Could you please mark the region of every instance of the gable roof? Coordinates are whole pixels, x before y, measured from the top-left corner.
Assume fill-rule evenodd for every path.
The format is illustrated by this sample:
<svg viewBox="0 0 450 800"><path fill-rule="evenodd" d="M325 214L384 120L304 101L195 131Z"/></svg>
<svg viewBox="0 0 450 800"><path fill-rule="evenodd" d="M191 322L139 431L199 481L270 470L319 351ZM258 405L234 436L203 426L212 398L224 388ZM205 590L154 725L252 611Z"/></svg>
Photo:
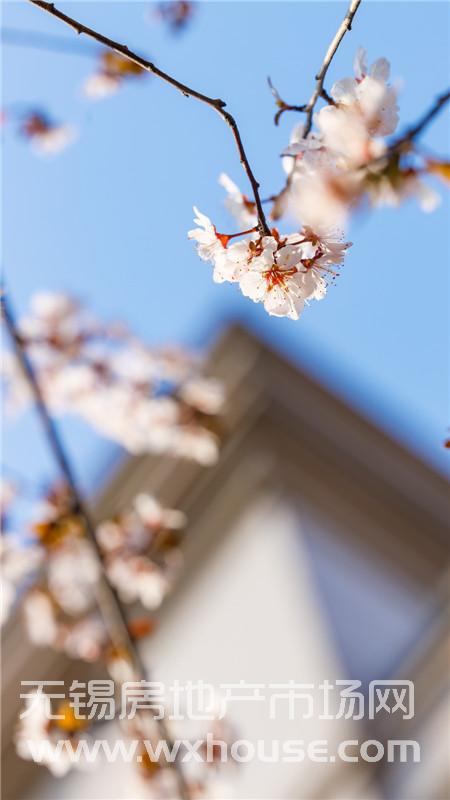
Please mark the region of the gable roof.
<svg viewBox="0 0 450 800"><path fill-rule="evenodd" d="M449 554L448 504L448 485L444 477L304 372L295 367L242 327L232 326L222 335L213 348L207 361L207 373L223 381L227 398L225 412L221 420L222 446L218 464L207 468L169 458L150 455L128 458L121 464L98 495L95 510L99 519L124 507L138 491L155 491L164 503L185 509L191 519L200 513L206 497L220 504L220 486L240 461L254 450L277 464L273 480L282 488L302 495L324 507L332 505L336 518L346 517L345 506L351 506L353 514L364 514L367 540L400 570L403 566L419 580L432 581L440 574ZM385 535L380 539L380 527Z"/></svg>

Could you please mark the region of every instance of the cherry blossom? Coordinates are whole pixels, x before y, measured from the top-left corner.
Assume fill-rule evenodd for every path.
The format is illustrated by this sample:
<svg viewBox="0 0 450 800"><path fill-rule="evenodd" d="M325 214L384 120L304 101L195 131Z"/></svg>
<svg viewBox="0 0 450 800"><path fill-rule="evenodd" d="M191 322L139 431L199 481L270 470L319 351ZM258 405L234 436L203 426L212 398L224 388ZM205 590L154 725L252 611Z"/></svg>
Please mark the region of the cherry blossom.
<svg viewBox="0 0 450 800"><path fill-rule="evenodd" d="M144 493L140 493L134 500L133 507L144 524L152 530L156 530L165 528L177 530L183 528L186 524L186 517L184 513L178 510L163 508L154 496Z"/></svg>
<svg viewBox="0 0 450 800"><path fill-rule="evenodd" d="M194 3L187 0L169 0L169 2L162 2L158 3L157 14L168 26L174 33L178 33L188 25L194 13Z"/></svg>
<svg viewBox="0 0 450 800"><path fill-rule="evenodd" d="M118 76L109 74L104 72L97 72L99 73L94 73L85 80L83 87L83 93L88 98L94 100L105 98L114 94L120 89L121 81Z"/></svg>
<svg viewBox="0 0 450 800"><path fill-rule="evenodd" d="M206 399L208 380L201 373L201 362L195 355L181 351L165 351L152 348L137 339L122 325L101 323L78 302L64 294L41 292L32 299L30 313L19 323L20 333L36 371L42 393L48 406L56 412L78 414L102 435L119 443L133 453L168 452L175 456L192 458L206 465L214 463L218 455L218 439L210 425L205 426L205 415L212 416L220 412L221 403L216 381L212 381L209 404ZM9 404L22 409L30 399L29 390L13 356L6 354L2 367L3 377L8 386ZM203 398L188 385L201 378Z"/></svg>
<svg viewBox="0 0 450 800"><path fill-rule="evenodd" d="M214 260L226 248L229 238L227 235L219 234L209 218L203 214L194 205L194 210L195 214L194 221L199 227L192 229L188 232L188 238L197 242L197 251L200 258L205 261Z"/></svg>
<svg viewBox="0 0 450 800"><path fill-rule="evenodd" d="M298 232L283 236L274 228L271 236L261 237L255 231L230 246L228 241L235 235L225 236L219 233L209 219L196 211L198 220L203 221L209 237L207 249L202 249L201 258L212 261L214 268L214 280L226 281L237 282L242 293L257 303L261 302L268 313L275 316L286 316L292 319L298 319L306 302L313 299L320 300L325 296L327 283L325 278L336 273L329 267L341 265L349 244L341 242L341 234L332 234L330 226L310 225ZM202 237L202 231L189 231L189 238L199 241Z"/></svg>
<svg viewBox="0 0 450 800"><path fill-rule="evenodd" d="M47 576L49 590L61 608L69 615L77 615L86 611L93 605L95 597L95 588L99 578L100 570L97 560L92 551L91 545L83 539L71 537L64 540L56 550L51 553L48 561Z"/></svg>
<svg viewBox="0 0 450 800"><path fill-rule="evenodd" d="M19 756L26 760L35 760L35 749L39 748L40 757L39 763L46 765L55 777L63 777L73 766L81 769L87 766L82 753L76 758L71 758L70 750L75 750L86 724L83 720L75 718L72 709L68 706L58 708L60 719L52 718L51 703L49 696L42 692L34 692L28 697L15 736L16 749ZM64 741L65 748L57 744Z"/></svg>
<svg viewBox="0 0 450 800"><path fill-rule="evenodd" d="M354 172L350 172L339 167L333 154L324 148L305 153L304 157L297 163L290 180L288 195L285 201L290 215L304 224L313 228L328 227L337 227L341 229L345 227L352 209L359 203L363 189L363 176Z"/></svg>
<svg viewBox="0 0 450 800"><path fill-rule="evenodd" d="M56 642L58 634L58 626L56 616L56 608L49 594L45 591L38 589L33 589L26 594L22 606L24 617L25 625L30 641L37 646L48 646L53 647Z"/></svg>
<svg viewBox="0 0 450 800"><path fill-rule="evenodd" d="M298 319L305 302L304 279L306 272L302 264L303 259L310 260L314 255L314 248L310 242L303 243L296 245L285 244L280 246L280 242L273 237L265 237L261 244L261 252L250 261L247 271L243 274L239 284L243 294L249 297L255 302L263 302L265 309L269 314L277 316L287 316L292 319Z"/></svg>
<svg viewBox="0 0 450 800"><path fill-rule="evenodd" d="M193 378L182 385L180 392L180 396L188 405L197 409L201 412L207 414L212 415L220 413L225 402L225 398L223 385L219 381L215 381L211 379L207 380L200 378Z"/></svg>
<svg viewBox="0 0 450 800"><path fill-rule="evenodd" d="M44 114L40 112L33 112L23 120L21 128L22 135L29 140L37 153L44 156L57 154L65 149L76 139L77 133L75 127L69 124L58 124L53 122Z"/></svg>
<svg viewBox="0 0 450 800"><path fill-rule="evenodd" d="M124 602L140 601L144 607L153 610L160 605L181 565L181 559L176 546L178 539L176 533L185 526L186 519L183 513L177 510L164 508L153 496L142 493L136 497L131 508L111 520L107 520L99 525L96 532L97 540L104 553L106 570L109 580L117 589ZM154 559L158 555L158 564Z"/></svg>
<svg viewBox="0 0 450 800"><path fill-rule="evenodd" d="M23 591L25 586L33 577L40 566L42 558L42 553L40 549L32 540L28 540L24 537L19 537L11 528L11 510L18 496L18 488L8 480L0 480L0 516L2 533L0 543L0 598L1 602L0 619L1 627L7 622L16 601Z"/></svg>
<svg viewBox="0 0 450 800"><path fill-rule="evenodd" d="M389 205L387 206L397 207L407 199L415 198L424 212L432 212L441 203L441 197L436 191L422 180L421 175L425 170L407 166L401 167L397 159L386 159L383 163L368 167L365 179L366 190L371 202L375 206Z"/></svg>
<svg viewBox="0 0 450 800"><path fill-rule="evenodd" d="M226 191L228 196L225 202L226 208L235 219L238 225L244 229L256 226L257 222L257 218L255 210L255 203L242 193L233 181L229 177L226 173L221 173L219 177L219 183Z"/></svg>
<svg viewBox="0 0 450 800"><path fill-rule="evenodd" d="M83 92L85 96L92 100L102 99L116 93L119 89L124 81L145 75L145 70L137 64L125 58L118 53L109 50L105 50L101 52L97 71L87 78L83 86Z"/></svg>
<svg viewBox="0 0 450 800"><path fill-rule="evenodd" d="M39 567L42 559L42 554L39 548L29 542L24 541L15 534L8 532L3 534L0 543L0 555L1 575L0 579L1 589L1 625L5 623L9 617L12 608L26 579L30 578Z"/></svg>
<svg viewBox="0 0 450 800"><path fill-rule="evenodd" d="M94 613L83 618L71 625L61 626L59 636L61 647L70 658L83 660L89 662L95 662L101 657L105 650L108 639L106 630L103 622L101 618L98 614Z"/></svg>

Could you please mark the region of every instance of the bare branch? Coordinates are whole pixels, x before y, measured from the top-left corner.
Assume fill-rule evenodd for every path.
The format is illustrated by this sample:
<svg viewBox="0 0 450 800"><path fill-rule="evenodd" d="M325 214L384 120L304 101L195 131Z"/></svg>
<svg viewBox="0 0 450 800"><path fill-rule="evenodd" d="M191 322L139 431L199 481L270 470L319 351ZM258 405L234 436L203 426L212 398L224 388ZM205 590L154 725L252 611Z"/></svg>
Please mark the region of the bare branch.
<svg viewBox="0 0 450 800"><path fill-rule="evenodd" d="M436 98L432 105L422 116L417 122L406 130L404 134L391 141L386 150L382 155L376 157L360 167L356 170L358 173L369 168L373 168L382 167L389 164L391 159L396 159L411 149L411 145L432 121L446 103L450 101L450 88Z"/></svg>
<svg viewBox="0 0 450 800"><path fill-rule="evenodd" d="M329 104L333 105L334 101L325 89L324 84L325 77L332 60L346 32L351 30L352 22L355 15L362 0L352 0L345 16L328 49L319 71L315 77L316 81L316 85L313 93L308 103L301 105L294 105L286 103L281 97L269 78L268 82L276 103L278 110L274 118L275 125L278 125L280 119L284 112L291 111L306 113L306 120L304 130L304 137L306 137L311 129L313 112L316 104L319 98L323 99Z"/></svg>
<svg viewBox="0 0 450 800"><path fill-rule="evenodd" d="M315 105L320 97L328 98L328 94L324 92L324 81L329 67L346 33L351 30L353 20L362 0L351 0L350 4L345 17L329 46L321 66L315 77L316 81L316 85L313 93L305 108L306 114L306 120L304 130L304 138L308 135L312 125L312 117Z"/></svg>
<svg viewBox="0 0 450 800"><path fill-rule="evenodd" d="M235 119L225 108L226 104L222 99L210 97L184 84L160 69L153 63L133 52L128 47L117 42L88 27L57 9L54 4L43 0L29 0L29 2L47 12L72 28L77 34L86 36L113 50L138 65L143 69L155 75L178 90L186 97L192 97L214 109L224 120L231 130L239 155L240 161L246 173L252 188L258 218L260 234L265 235L270 235L270 230L266 220L259 193L259 184L254 175L247 157L238 127Z"/></svg>
<svg viewBox="0 0 450 800"><path fill-rule="evenodd" d="M96 600L111 642L119 651L129 654L132 660L131 664L136 681L146 680L147 671L128 628L126 614L121 602L104 569L102 554L96 538L94 525L79 488L68 456L54 422L50 414L31 362L26 351L23 340L17 327L12 309L4 289L0 297L0 305L3 319L13 346L14 352L30 390L51 452L73 498L73 511L82 521L88 538L101 568L99 581L97 585ZM167 763L175 771L180 797L184 800L189 800L190 795L181 766L176 759ZM171 745L169 733L164 719L155 719L162 737Z"/></svg>
<svg viewBox="0 0 450 800"><path fill-rule="evenodd" d="M444 105L450 101L450 88L436 98L433 104L414 125L407 129L405 133L399 138L393 141L389 148L389 152L401 150L415 140L420 135L439 112Z"/></svg>

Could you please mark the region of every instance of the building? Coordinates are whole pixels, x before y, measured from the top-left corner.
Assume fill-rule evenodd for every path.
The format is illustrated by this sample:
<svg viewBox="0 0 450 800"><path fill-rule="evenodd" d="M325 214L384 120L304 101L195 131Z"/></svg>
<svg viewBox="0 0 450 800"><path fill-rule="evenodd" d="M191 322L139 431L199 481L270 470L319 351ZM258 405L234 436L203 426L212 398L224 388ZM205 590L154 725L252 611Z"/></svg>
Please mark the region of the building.
<svg viewBox="0 0 450 800"><path fill-rule="evenodd" d="M415 714L409 721L394 713L356 719L287 719L287 713L268 721L265 703L236 703L232 710L234 724L242 739L327 741L330 753L344 740L370 741L411 740L421 745L418 763L375 761L287 762L242 764L233 771L234 793L222 797L312 800L442 800L449 796L448 753L449 738L448 611L447 599L449 551L447 485L443 478L325 389L241 329L231 327L215 347L210 359L211 371L225 382L228 400L223 422L223 447L218 465L205 469L194 464L147 456L126 460L99 495L95 511L100 520L125 507L139 491L150 490L169 506L183 509L190 520L184 545L185 569L178 584L160 611L158 629L143 649L154 676L166 683L202 679L215 685L242 681L267 685L292 681L316 687L326 681L359 680L367 702L370 681L412 681L415 689ZM8 656L3 682L4 800L113 800L131 800L129 769L117 764L92 774L75 771L58 783L42 769L16 759L10 744L11 728L18 705L20 679L67 675L68 666L61 657L42 651L33 653L14 620L6 630L2 651Z"/></svg>

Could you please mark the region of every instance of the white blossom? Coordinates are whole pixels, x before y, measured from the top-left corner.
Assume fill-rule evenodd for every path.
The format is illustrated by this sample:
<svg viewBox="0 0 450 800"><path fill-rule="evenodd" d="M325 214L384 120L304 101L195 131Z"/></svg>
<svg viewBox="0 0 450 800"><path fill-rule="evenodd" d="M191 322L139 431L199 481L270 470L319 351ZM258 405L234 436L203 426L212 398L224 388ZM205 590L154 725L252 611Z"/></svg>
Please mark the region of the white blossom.
<svg viewBox="0 0 450 800"><path fill-rule="evenodd" d="M16 591L14 586L11 582L7 580L0 574L0 625L3 626L9 618L16 596Z"/></svg>
<svg viewBox="0 0 450 800"><path fill-rule="evenodd" d="M40 755L38 763L46 765L55 777L63 777L74 766L81 768L88 766L83 758L71 758L70 751L75 748L80 736L75 732L70 735L59 727L56 720L52 720L50 698L42 692L34 692L27 698L25 710L21 717L15 736L15 744L18 755L25 760L35 760L36 754ZM58 746L58 742L64 741L64 747Z"/></svg>
<svg viewBox="0 0 450 800"><path fill-rule="evenodd" d="M413 170L403 172L399 170L391 174L381 171L377 176L375 172L368 172L367 190L371 201L374 206L386 205L396 207L406 200L413 198L417 200L422 210L428 213L434 211L441 201L440 195L423 181ZM370 179L375 173L375 180Z"/></svg>
<svg viewBox="0 0 450 800"><path fill-rule="evenodd" d="M68 626L61 631L62 645L62 649L70 658L79 659L90 662L96 661L101 655L104 647L108 640L107 633L103 622L99 615L93 614L76 622L72 626Z"/></svg>
<svg viewBox="0 0 450 800"><path fill-rule="evenodd" d="M55 155L66 149L69 145L73 143L77 137L77 129L72 125L64 124L51 126L47 129L33 135L31 139L33 147L38 154L44 156Z"/></svg>
<svg viewBox="0 0 450 800"><path fill-rule="evenodd" d="M100 571L98 561L88 541L72 537L63 541L56 550L51 552L48 559L47 576L49 589L61 608L68 614L77 615L87 610L94 602L96 585L99 579Z"/></svg>
<svg viewBox="0 0 450 800"><path fill-rule="evenodd" d="M43 555L41 549L33 544L22 541L17 535L8 532L3 534L0 543L1 585L2 589L1 594L2 603L1 624L5 623L16 599L22 583L39 567Z"/></svg>
<svg viewBox="0 0 450 800"><path fill-rule="evenodd" d="M321 134L310 130L306 137L304 135L305 126L303 122L295 126L291 134L289 145L285 149L283 153L282 165L286 173L289 175L293 172L300 161L302 161L306 154L311 151L320 150L324 148L323 138Z"/></svg>
<svg viewBox="0 0 450 800"><path fill-rule="evenodd" d="M251 201L241 192L237 186L229 177L226 173L221 173L219 177L219 184L224 188L227 193L227 197L225 201L225 206L230 213L235 219L238 225L244 229L248 229L257 225L257 216L255 212L255 203Z"/></svg>
<svg viewBox="0 0 450 800"><path fill-rule="evenodd" d="M374 62L370 70L367 69L365 49L360 48L357 52L354 64L355 78L345 78L336 82L333 86L330 93L338 109L343 108L359 115L365 123L369 136L376 137L383 137L394 133L398 123L397 89L389 84L390 65L386 58L381 58ZM318 124L319 130L322 125ZM317 116L320 117L321 111Z"/></svg>
<svg viewBox="0 0 450 800"><path fill-rule="evenodd" d="M292 319L298 319L305 303L304 276L306 271L302 264L302 259L311 259L316 251L310 242L294 245L286 244L280 248L278 242L272 237L264 237L262 245L262 252L250 262L247 270L243 275L240 281L240 287L243 294L249 297L255 302L263 302L265 309L269 314L277 316L287 316Z"/></svg>
<svg viewBox="0 0 450 800"><path fill-rule="evenodd" d="M121 85L121 80L119 76L114 75L103 72L96 72L89 76L85 81L83 85L83 93L88 99L95 100L102 99L116 93Z"/></svg>
<svg viewBox="0 0 450 800"><path fill-rule="evenodd" d="M218 414L222 408L225 398L223 385L217 380L201 378L193 378L183 384L180 391L181 398L188 404L196 408L200 411L206 414Z"/></svg>
<svg viewBox="0 0 450 800"><path fill-rule="evenodd" d="M230 282L238 282L247 264L248 256L248 239L232 243L232 244L215 252L212 259L214 264L213 279L215 283Z"/></svg>
<svg viewBox="0 0 450 800"><path fill-rule="evenodd" d="M140 493L134 500L133 506L142 521L147 525L155 529L161 528L178 529L183 527L186 523L186 517L181 511L174 509L164 509L154 496L144 493Z"/></svg>
<svg viewBox="0 0 450 800"><path fill-rule="evenodd" d="M195 215L194 221L199 227L188 231L188 238L197 242L197 251L200 258L207 261L211 260L226 247L226 241L227 237L223 237L217 233L216 229L209 218L203 214L194 206L194 211Z"/></svg>
<svg viewBox="0 0 450 800"><path fill-rule="evenodd" d="M171 450L173 454L179 457L192 459L204 466L209 466L213 465L217 462L219 454L219 443L217 437L211 432L199 425L192 424L180 427L177 432L172 443Z"/></svg>
<svg viewBox="0 0 450 800"><path fill-rule="evenodd" d="M144 556L132 556L126 557L122 554L109 560L107 566L107 574L110 581L117 589L122 600L128 603L139 599L143 606L153 611L159 607L170 586L167 576L149 559Z"/></svg>
<svg viewBox="0 0 450 800"><path fill-rule="evenodd" d="M364 117L353 107L327 105L316 115L315 120L322 133L324 145L332 152L344 158L343 167L358 166L381 156L385 151L385 145L382 139L373 137L370 133Z"/></svg>
<svg viewBox="0 0 450 800"><path fill-rule="evenodd" d="M54 607L50 598L46 592L34 588L25 595L22 606L27 633L32 643L39 646L53 646L57 640L58 630Z"/></svg>
<svg viewBox="0 0 450 800"><path fill-rule="evenodd" d="M336 227L341 229L345 227L352 207L359 201L361 195L363 176L353 172L339 168L335 158L327 149L313 151L298 164L290 184L288 202L291 214L305 225L315 229Z"/></svg>

